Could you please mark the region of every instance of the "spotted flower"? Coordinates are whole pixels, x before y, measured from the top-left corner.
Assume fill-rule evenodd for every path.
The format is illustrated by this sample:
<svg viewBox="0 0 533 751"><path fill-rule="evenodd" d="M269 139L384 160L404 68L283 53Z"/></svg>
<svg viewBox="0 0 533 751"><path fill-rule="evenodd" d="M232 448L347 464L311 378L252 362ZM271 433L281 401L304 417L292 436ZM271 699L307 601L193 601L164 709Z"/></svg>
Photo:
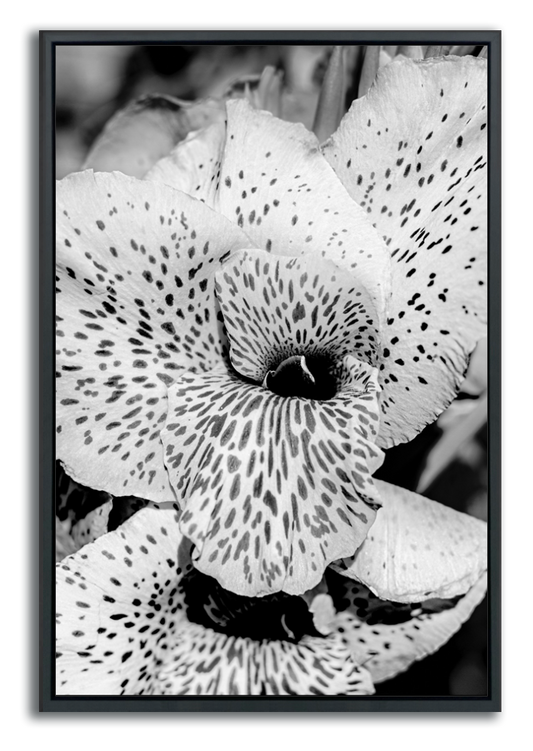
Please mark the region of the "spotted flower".
<svg viewBox="0 0 533 751"><path fill-rule="evenodd" d="M379 483L388 498L369 537L358 551L360 581L353 581L329 569L316 592L302 597L280 593L260 598L246 598L226 591L212 578L199 573L191 562L191 543L179 532L177 508L143 509L119 527L58 564L57 619L58 648L56 674L58 694L213 695L367 695L373 693L373 684L389 679L441 646L465 621L485 594L484 523L408 492ZM393 555L384 551L392 528L398 532ZM414 556L406 542L415 539L421 551ZM401 592L398 602L380 599ZM388 579L381 565L390 564Z"/></svg>
<svg viewBox="0 0 533 751"><path fill-rule="evenodd" d="M252 109L246 101L227 102L227 119L185 139L141 181L124 175L83 172L62 180L57 189L58 457L73 480L116 496L135 495L163 506L147 509L60 564L58 689L73 693L369 693L372 678L382 680L432 650L458 627L484 594L484 525L371 479L387 447L413 437L452 401L478 338L484 334L486 213L486 61L466 58L397 62L383 68L369 95L355 102L336 133L322 146L306 129ZM349 630L332 614L320 631L300 595L324 586L325 568L335 563L325 578L337 578L368 605L348 608ZM274 628L251 639L241 627L264 618L242 613L269 605ZM398 614L362 648L383 600ZM344 607L330 594L335 614ZM389 665L373 675L372 664ZM380 655L394 644L390 660Z"/></svg>

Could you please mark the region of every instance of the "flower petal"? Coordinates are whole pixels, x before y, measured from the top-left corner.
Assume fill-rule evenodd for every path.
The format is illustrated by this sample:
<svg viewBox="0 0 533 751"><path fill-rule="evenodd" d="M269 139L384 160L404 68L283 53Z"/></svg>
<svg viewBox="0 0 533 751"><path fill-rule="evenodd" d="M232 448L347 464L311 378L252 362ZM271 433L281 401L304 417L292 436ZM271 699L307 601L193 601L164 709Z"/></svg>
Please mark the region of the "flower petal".
<svg viewBox="0 0 533 751"><path fill-rule="evenodd" d="M71 477L83 484L120 496L132 493L156 502L173 499L163 463L159 432L166 417L166 389L181 368L206 369L221 360L224 343L216 317L212 278L219 258L233 249L249 246L249 239L237 228L192 198L166 187L117 174L94 173L88 171L65 178L57 187L57 311L58 315L57 382L57 453Z"/></svg>
<svg viewBox="0 0 533 751"><path fill-rule="evenodd" d="M369 292L380 315L389 292L390 260L383 243L367 218L365 211L354 204L322 155L316 137L300 124L287 123L264 112L254 111L246 101L228 101L226 130L215 127L179 145L171 157L155 166L146 177L152 180L160 180L199 197L225 216L242 227L252 240L252 246L265 249L281 255L321 254L341 266L355 270L358 278ZM188 185L182 168L186 168L191 178Z"/></svg>
<svg viewBox="0 0 533 751"><path fill-rule="evenodd" d="M160 159L170 152L176 143L184 139L188 133L225 119L225 106L222 100L207 99L194 102L186 102L167 95L150 94L131 102L111 118L93 145L84 163L83 168L109 172L116 170L140 178Z"/></svg>
<svg viewBox="0 0 533 751"><path fill-rule="evenodd" d="M348 648L336 633L329 638L305 637L297 643L278 641L258 641L226 635L189 621L183 586L184 575L191 570L189 545L179 532L174 509L143 509L118 530L108 534L57 566L57 695L64 695L308 695L353 695L374 693L369 674L352 660Z"/></svg>
<svg viewBox="0 0 533 751"><path fill-rule="evenodd" d="M77 551L78 547L70 535L71 524L69 519L61 521L56 515L55 526L55 558L56 562L60 562L65 557Z"/></svg>
<svg viewBox="0 0 533 751"><path fill-rule="evenodd" d="M399 487L374 480L383 503L368 537L352 558L344 561L338 570L345 575L362 582L380 598L406 603L411 603L430 598L449 598L466 593L487 569L487 526L485 522Z"/></svg>
<svg viewBox="0 0 533 751"><path fill-rule="evenodd" d="M322 258L307 257L303 259L274 257L263 250L236 251L216 274L216 294L220 302L230 346L231 363L239 373L261 383L269 369L291 355L327 356L339 361L348 353L372 365L377 365L378 341L378 326L377 315L367 292L349 272Z"/></svg>
<svg viewBox="0 0 533 751"><path fill-rule="evenodd" d="M238 376L222 367L205 374L185 374L169 390L169 417L162 436L165 447L165 461L183 513L180 522L183 533L196 544L193 556L197 569L217 579L225 589L247 596L260 596L280 591L298 595L316 585L330 561L352 554L363 541L374 519L379 500L370 475L381 462L381 453L376 447L378 406L374 380L376 371L352 357L346 357L340 390L331 400L323 401L280 396L260 386L243 382Z"/></svg>
<svg viewBox="0 0 533 751"><path fill-rule="evenodd" d="M412 664L435 652L455 634L484 598L487 587L487 578L484 573L463 597L451 599L436 599L405 605L380 600L361 584L345 579L346 585L337 580L338 587L330 588L331 596L340 611L331 625L331 634L341 631L355 661L370 671L373 681L377 683L387 680L404 671Z"/></svg>
<svg viewBox="0 0 533 751"><path fill-rule="evenodd" d="M169 660L160 672L161 694L181 695L367 695L375 693L369 672L355 663L348 647L337 634L327 638L305 637L297 644L282 641L258 642L243 638L229 636L192 624L181 632Z"/></svg>
<svg viewBox="0 0 533 751"><path fill-rule="evenodd" d="M214 208L216 201L216 196L219 188L217 174L220 168L225 141L226 127L224 123L216 123L191 134L174 148L170 154L157 162L145 176L146 180L162 183L184 192Z"/></svg>
<svg viewBox="0 0 533 751"><path fill-rule="evenodd" d="M384 343L385 358L381 376L383 418L379 445L388 446L411 439L450 403L465 372L469 355L484 330L486 303L485 275L487 232L486 161L486 61L469 57L397 61L383 68L368 96L355 102L335 135L324 145L324 153L353 198L365 209L389 247L393 264L392 294Z"/></svg>
<svg viewBox="0 0 533 751"><path fill-rule="evenodd" d="M65 473L58 461L56 463L56 561L60 561L67 555L74 553L86 544L93 541L108 531L108 523L113 503L110 495L78 484Z"/></svg>
<svg viewBox="0 0 533 751"><path fill-rule="evenodd" d="M109 499L107 502L90 512L82 519L72 525L71 535L79 550L84 545L97 539L108 531L107 527L110 513L112 508L113 502Z"/></svg>
<svg viewBox="0 0 533 751"><path fill-rule="evenodd" d="M62 519L69 517L75 522L78 521L95 509L104 504L111 498L109 494L81 485L73 480L63 469L60 462L56 460L56 514Z"/></svg>
<svg viewBox="0 0 533 751"><path fill-rule="evenodd" d="M58 610L56 632L58 654L56 672L58 694L154 694L159 668L175 638L182 605L176 597L177 583L177 554L179 544L187 546L176 533L177 512L172 509L142 509L115 532L108 533L57 566L56 604ZM187 557L183 549L181 555Z"/></svg>

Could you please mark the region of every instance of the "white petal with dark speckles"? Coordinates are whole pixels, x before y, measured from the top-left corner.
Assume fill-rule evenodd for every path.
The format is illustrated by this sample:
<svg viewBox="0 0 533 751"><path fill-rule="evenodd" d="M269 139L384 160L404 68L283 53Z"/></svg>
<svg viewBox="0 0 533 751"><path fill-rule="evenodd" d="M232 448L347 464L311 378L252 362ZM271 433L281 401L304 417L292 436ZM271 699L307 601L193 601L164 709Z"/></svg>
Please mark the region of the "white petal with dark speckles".
<svg viewBox="0 0 533 751"><path fill-rule="evenodd" d="M388 245L392 261L392 294L384 336L384 358L379 382L383 389L381 404L383 414L380 445L389 446L412 438L451 402L465 373L470 353L483 333L486 316L487 186L487 61L466 56L415 61L409 60L393 62L380 70L376 82L366 97L356 100L337 131L322 150L353 198L359 203Z"/></svg>

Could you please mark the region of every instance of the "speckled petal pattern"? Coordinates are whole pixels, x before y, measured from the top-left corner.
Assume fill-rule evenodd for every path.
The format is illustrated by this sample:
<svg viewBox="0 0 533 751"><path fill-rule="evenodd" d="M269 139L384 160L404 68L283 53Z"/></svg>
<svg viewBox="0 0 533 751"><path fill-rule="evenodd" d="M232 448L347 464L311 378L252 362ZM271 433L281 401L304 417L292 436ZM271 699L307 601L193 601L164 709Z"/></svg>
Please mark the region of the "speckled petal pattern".
<svg viewBox="0 0 533 751"><path fill-rule="evenodd" d="M217 192L219 185L217 175L220 165L225 142L226 123L215 123L210 126L189 134L187 138L176 146L169 155L161 159L146 174L145 179L165 184L184 192L214 208Z"/></svg>
<svg viewBox="0 0 533 751"><path fill-rule="evenodd" d="M150 180L162 181L199 197L244 230L252 240L252 246L278 254L294 256L308 254L324 256L341 266L351 269L370 294L379 316L383 315L390 290L390 258L383 242L362 209L353 202L322 154L316 137L302 125L285 122L265 112L254 110L245 100L227 102L227 128L215 126L179 145L172 155L154 167L147 176Z"/></svg>
<svg viewBox="0 0 533 751"><path fill-rule="evenodd" d="M462 379L476 341L483 336L486 310L487 182L487 60L466 56L435 59L395 61L380 70L376 82L366 97L356 100L335 134L323 147L324 154L349 192L386 241L392 260L392 295L384 337L384 359L379 381L383 389L381 404L383 414L380 445L389 446L412 438L451 402Z"/></svg>
<svg viewBox="0 0 533 751"><path fill-rule="evenodd" d="M335 398L325 401L280 396L259 385L247 383L223 366L206 374L184 374L169 390L169 417L162 436L165 447L165 462L183 514L180 521L183 533L195 543L194 562L199 570L217 579L224 588L242 595L259 596L281 591L297 595L316 585L330 561L352 554L365 538L380 502L371 475L383 459L375 444L379 424L375 369L347 355L340 371L340 388Z"/></svg>
<svg viewBox="0 0 533 751"><path fill-rule="evenodd" d="M81 483L119 496L132 494L162 503L173 499L162 459L160 432L167 415L166 390L183 368L204 370L221 361L225 342L218 319L213 289L215 269L222 255L251 244L241 230L199 202L171 188L115 173L111 174L86 172L69 176L57 184L57 452L69 475Z"/></svg>
<svg viewBox="0 0 533 751"><path fill-rule="evenodd" d="M465 594L487 569L487 526L485 522L417 494L382 481L373 480L383 502L368 536L353 558L344 560L337 570L365 584L379 597L406 603L418 602L430 598L449 598Z"/></svg>
<svg viewBox="0 0 533 751"><path fill-rule="evenodd" d="M230 347L230 356L233 367L242 375L261 383L269 369L288 357L300 354L313 357L327 357L334 361L341 361L345 355L352 355L373 366L377 365L379 342L377 314L367 292L351 273L322 258L278 258L265 251L236 251L224 264L216 274L216 294L220 303Z"/></svg>
<svg viewBox="0 0 533 751"><path fill-rule="evenodd" d="M345 579L329 589L338 613L330 625L330 634L340 633L344 643L348 645L354 661L368 669L375 684L385 681L408 669L412 664L435 652L447 642L459 629L485 597L487 586L487 577L484 573L463 596L451 599L430 599L418 603L402 604L379 599L361 584Z"/></svg>
<svg viewBox="0 0 533 751"><path fill-rule="evenodd" d="M260 641L228 636L188 621L182 579L191 570L190 545L179 533L176 510L143 509L116 531L107 534L57 565L57 694L62 695L353 695L374 693L368 671L356 665L338 633L326 638L305 637L298 643L278 641Z"/></svg>
<svg viewBox="0 0 533 751"><path fill-rule="evenodd" d="M256 695L278 696L296 695L303 696L340 695L352 696L374 694L374 689L368 670L357 665L351 654L350 649L336 632L327 638L305 637L297 644L281 641L256 642L249 639L230 636L192 624L181 632L167 662L160 672L161 693L176 695Z"/></svg>

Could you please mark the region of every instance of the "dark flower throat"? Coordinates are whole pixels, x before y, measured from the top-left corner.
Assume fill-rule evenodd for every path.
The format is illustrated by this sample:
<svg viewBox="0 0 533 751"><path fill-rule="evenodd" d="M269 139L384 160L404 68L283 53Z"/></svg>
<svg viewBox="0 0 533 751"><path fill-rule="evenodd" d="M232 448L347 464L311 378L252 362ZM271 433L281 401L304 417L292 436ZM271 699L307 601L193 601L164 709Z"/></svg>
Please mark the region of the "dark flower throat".
<svg viewBox="0 0 533 751"><path fill-rule="evenodd" d="M332 364L330 360L324 357L295 355L287 358L280 363L275 370L269 370L263 382L263 386L279 396L288 397L298 397L316 400L328 400L333 398L337 392L337 386L336 379L332 372Z"/></svg>

